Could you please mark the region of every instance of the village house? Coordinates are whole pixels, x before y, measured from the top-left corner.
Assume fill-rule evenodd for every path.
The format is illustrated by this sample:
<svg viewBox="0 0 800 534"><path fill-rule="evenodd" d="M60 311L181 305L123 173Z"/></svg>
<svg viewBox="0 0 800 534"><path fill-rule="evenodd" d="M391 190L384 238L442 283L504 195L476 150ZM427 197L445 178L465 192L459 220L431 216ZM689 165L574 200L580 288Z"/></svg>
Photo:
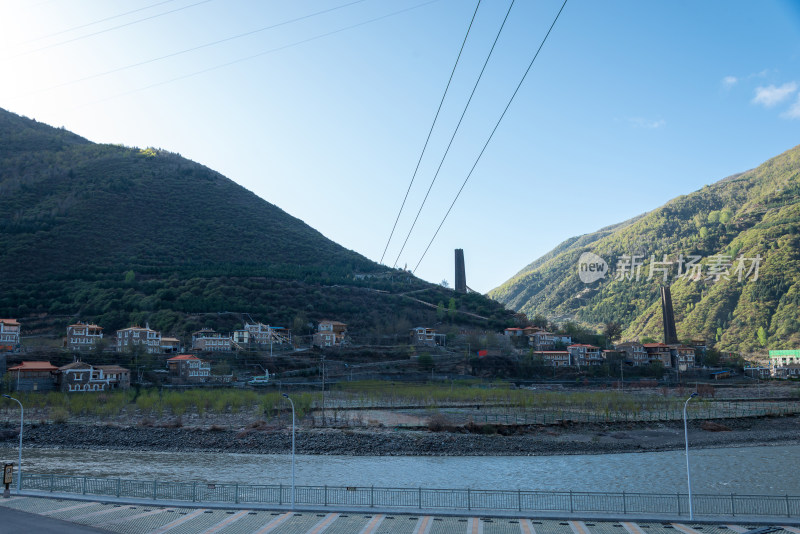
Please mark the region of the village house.
<svg viewBox="0 0 800 534"><path fill-rule="evenodd" d="M524 335L524 330L521 328L515 327L511 327L513 328L507 328L503 331L505 336L514 337L520 337Z"/></svg>
<svg viewBox="0 0 800 534"><path fill-rule="evenodd" d="M56 386L56 382L55 378L58 368L49 362L39 361L24 361L19 365L9 368L8 371L11 381L11 386L17 391L50 391L54 390Z"/></svg>
<svg viewBox="0 0 800 534"><path fill-rule="evenodd" d="M615 345L616 350L625 353L625 361L637 367L646 366L650 364L650 358L643 344L642 344L637 341L627 341Z"/></svg>
<svg viewBox="0 0 800 534"><path fill-rule="evenodd" d="M600 365L604 362L603 357L599 347L588 344L572 344L567 347L567 350L570 356L571 361L571 365L575 365L579 366L584 365Z"/></svg>
<svg viewBox="0 0 800 534"><path fill-rule="evenodd" d="M338 321L324 320L319 323L317 332L313 336L313 344L320 347L333 347L340 346L346 342L347 329L347 325Z"/></svg>
<svg viewBox="0 0 800 534"><path fill-rule="evenodd" d="M419 346L446 346L446 334L437 333L435 329L424 327L416 327L410 330L410 340L412 345Z"/></svg>
<svg viewBox="0 0 800 534"><path fill-rule="evenodd" d="M672 362L671 350L668 345L661 343L644 343L644 347L648 355L649 364L660 362L664 368L671 368Z"/></svg>
<svg viewBox="0 0 800 534"><path fill-rule="evenodd" d="M233 333L232 339L235 344L243 346L248 346L265 347L274 344L291 344L291 333L287 328L267 325L260 323L245 323L244 328Z"/></svg>
<svg viewBox="0 0 800 534"><path fill-rule="evenodd" d="M533 351L533 358L541 358L545 363L554 367L565 367L570 365L570 355L569 351Z"/></svg>
<svg viewBox="0 0 800 534"><path fill-rule="evenodd" d="M167 360L168 374L170 381L175 384L187 384L202 383L209 380L211 368L209 362L201 360L195 356L191 355L178 355Z"/></svg>
<svg viewBox="0 0 800 534"><path fill-rule="evenodd" d="M20 323L14 319L0 319L0 351L10 352L17 351L20 346Z"/></svg>
<svg viewBox="0 0 800 534"><path fill-rule="evenodd" d="M681 370L681 371L695 367L695 348L688 346L680 344L676 345L670 345L670 349L672 365L673 367Z"/></svg>
<svg viewBox="0 0 800 534"><path fill-rule="evenodd" d="M778 366L771 368L771 376L775 378L785 379L790 378L795 378L800 377L800 364L787 364L789 365Z"/></svg>
<svg viewBox="0 0 800 534"><path fill-rule="evenodd" d="M529 327L523 330L528 339L529 344L536 351L552 351L556 349L556 345L560 344L564 347L572 344L572 340L571 336L556 334L539 328Z"/></svg>
<svg viewBox="0 0 800 534"><path fill-rule="evenodd" d="M77 351L85 351L94 348L103 338L103 328L97 325L77 322L79 323L68 326L65 342L65 346L70 350Z"/></svg>
<svg viewBox="0 0 800 534"><path fill-rule="evenodd" d="M232 340L231 336L227 336L210 329L203 329L192 334L192 349L200 351L230 351L232 348Z"/></svg>
<svg viewBox="0 0 800 534"><path fill-rule="evenodd" d="M180 341L178 338L170 337L161 337L161 352L167 354L180 352Z"/></svg>
<svg viewBox="0 0 800 534"><path fill-rule="evenodd" d="M144 346L149 354L156 354L161 352L161 334L158 332L149 328L149 325L143 328L138 326L131 327L117 331L116 336L116 350L119 352L130 350L135 346Z"/></svg>
<svg viewBox="0 0 800 534"><path fill-rule="evenodd" d="M65 392L94 391L108 391L114 389L127 389L130 385L130 371L118 366L93 366L84 362L77 361L58 368L56 381L58 389Z"/></svg>

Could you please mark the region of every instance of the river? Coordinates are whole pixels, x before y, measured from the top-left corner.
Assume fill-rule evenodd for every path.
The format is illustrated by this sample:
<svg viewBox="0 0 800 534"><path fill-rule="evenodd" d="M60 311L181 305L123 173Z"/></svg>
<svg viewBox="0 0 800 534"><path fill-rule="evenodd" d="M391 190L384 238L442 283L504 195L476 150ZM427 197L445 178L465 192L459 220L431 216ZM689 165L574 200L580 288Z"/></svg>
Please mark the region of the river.
<svg viewBox="0 0 800 534"><path fill-rule="evenodd" d="M616 454L522 457L385 457L296 455L296 484L301 485L328 485L447 488L612 491L670 493L687 490L684 451ZM216 483L269 484L290 483L290 455L268 455L192 452L153 452L109 450L23 449L23 468L25 472L82 476L111 477ZM693 492L698 493L777 494L800 494L800 480L793 467L800 452L799 445L768 446L690 450ZM17 461L17 448L0 448L0 458Z"/></svg>

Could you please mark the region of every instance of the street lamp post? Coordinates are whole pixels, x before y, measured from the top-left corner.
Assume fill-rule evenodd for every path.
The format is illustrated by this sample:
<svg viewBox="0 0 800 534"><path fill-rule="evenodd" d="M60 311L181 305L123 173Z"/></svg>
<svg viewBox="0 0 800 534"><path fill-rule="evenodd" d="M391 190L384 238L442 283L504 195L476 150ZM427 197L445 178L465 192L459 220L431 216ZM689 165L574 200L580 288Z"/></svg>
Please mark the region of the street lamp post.
<svg viewBox="0 0 800 534"><path fill-rule="evenodd" d="M687 473L688 500L689 504L689 518L691 522L693 520L692 494L689 457L688 435L687 416L687 405L690 400L698 395L698 393L694 391L685 402L683 410L683 414L685 437L685 449Z"/></svg>
<svg viewBox="0 0 800 534"><path fill-rule="evenodd" d="M17 490L21 492L22 469L22 443L23 435L24 413L24 409L22 404L18 399L14 398L9 395L4 394L3 397L8 399L13 400L19 404L21 411L20 423L19 442L18 476L18 486Z"/></svg>
<svg viewBox="0 0 800 534"><path fill-rule="evenodd" d="M285 392L281 395L290 402L292 410L292 458L291 463L292 467L291 488L291 509L294 510L295 504L295 411L293 402L291 398Z"/></svg>

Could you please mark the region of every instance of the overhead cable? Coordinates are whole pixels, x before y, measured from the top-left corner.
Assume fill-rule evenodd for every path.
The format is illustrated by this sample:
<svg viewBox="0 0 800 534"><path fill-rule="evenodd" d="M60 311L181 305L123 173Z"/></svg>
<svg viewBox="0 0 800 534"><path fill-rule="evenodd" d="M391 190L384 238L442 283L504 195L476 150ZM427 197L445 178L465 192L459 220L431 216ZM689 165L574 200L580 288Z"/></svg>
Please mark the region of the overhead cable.
<svg viewBox="0 0 800 534"><path fill-rule="evenodd" d="M417 264L414 268L412 272L416 271L436 237L472 174L496 131L523 83L557 21L563 10L568 0L564 1L554 20L540 44L534 56L513 93L480 152L468 174L430 241Z"/></svg>
<svg viewBox="0 0 800 534"><path fill-rule="evenodd" d="M103 99L78 106L78 108L110 100L142 91L196 76L222 68L226 67L290 48L327 37L407 12L441 1L442 0L428 0L428 1L361 22L299 41L244 57L228 62L220 64L184 75L122 93Z"/></svg>
<svg viewBox="0 0 800 534"><path fill-rule="evenodd" d="M99 31L52 44L12 56L4 59L13 59L66 44L81 40L129 26L157 18L214 1L215 0L202 0L202 1L158 14L143 18Z"/></svg>
<svg viewBox="0 0 800 534"><path fill-rule="evenodd" d="M137 67L184 54L255 34L324 14L351 6L367 0L355 0L348 3L285 21L261 28L200 45L154 58L116 68L111 70L41 89L25 95L27 96L67 86Z"/></svg>
<svg viewBox="0 0 800 534"><path fill-rule="evenodd" d="M462 53L482 0L478 0L476 7L466 33L445 89L429 131L404 198L402 202L392 229L379 263L382 263L402 212L420 166L422 159L431 137L435 125L447 94Z"/></svg>
<svg viewBox="0 0 800 534"><path fill-rule="evenodd" d="M19 44L25 44L38 41L80 29L125 16L175 1L176 0L163 0L160 2L112 16L76 26L70 28L31 39Z"/></svg>
<svg viewBox="0 0 800 534"><path fill-rule="evenodd" d="M501 33L507 21L515 0L512 0L506 14L484 63L480 73L473 87L472 91L456 126L434 176L407 235L394 263L395 267L408 241L435 182L451 147L465 115L467 111L495 47L499 39Z"/></svg>

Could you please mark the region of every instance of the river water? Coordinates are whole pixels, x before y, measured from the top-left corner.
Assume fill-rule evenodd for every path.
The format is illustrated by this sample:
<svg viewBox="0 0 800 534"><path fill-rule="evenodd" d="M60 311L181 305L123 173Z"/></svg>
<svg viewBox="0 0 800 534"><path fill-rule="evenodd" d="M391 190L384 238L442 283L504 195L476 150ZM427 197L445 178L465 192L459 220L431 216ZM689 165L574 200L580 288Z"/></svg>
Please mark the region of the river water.
<svg viewBox="0 0 800 534"><path fill-rule="evenodd" d="M683 450L621 454L517 457L419 457L409 456L387 457L296 455L296 485L330 485L400 487L554 490L672 493L686 491L686 464ZM114 477L212 483L235 482L243 484L289 484L291 474L290 455L268 455L195 452L152 452L107 450L23 449L23 469L29 473L63 474L79 476ZM800 449L798 445L706 449L690 451L693 493L800 494L800 479L796 473ZM17 460L17 448L1 448L0 459Z"/></svg>

